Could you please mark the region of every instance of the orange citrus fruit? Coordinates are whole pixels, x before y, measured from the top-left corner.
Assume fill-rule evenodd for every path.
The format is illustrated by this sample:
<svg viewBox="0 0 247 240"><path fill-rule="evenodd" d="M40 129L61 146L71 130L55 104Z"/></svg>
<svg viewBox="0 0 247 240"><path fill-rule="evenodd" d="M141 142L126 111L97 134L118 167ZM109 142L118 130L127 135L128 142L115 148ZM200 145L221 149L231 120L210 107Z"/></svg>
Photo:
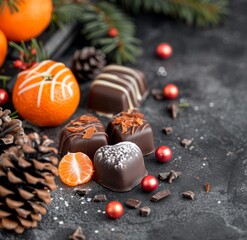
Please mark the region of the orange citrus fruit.
<svg viewBox="0 0 247 240"><path fill-rule="evenodd" d="M7 39L4 33L0 30L0 68L4 62L5 58L6 58L8 45L7 44Z"/></svg>
<svg viewBox="0 0 247 240"><path fill-rule="evenodd" d="M52 0L22 0L19 5L17 5L18 9L18 13L17 11L11 13L9 7L7 7L3 10L0 4L0 27L7 37L8 40L15 41L25 41L35 37L42 33L49 24L51 19L53 7L52 4Z"/></svg>
<svg viewBox="0 0 247 240"><path fill-rule="evenodd" d="M18 112L22 117L35 125L42 126L56 126L67 120L74 112L79 104L80 96L80 91L79 86L71 70L62 63L49 60L45 60L18 74L16 82L13 89L12 100L15 107Z"/></svg>
<svg viewBox="0 0 247 240"><path fill-rule="evenodd" d="M59 164L58 170L60 178L62 182L70 186L75 186L86 183L87 182L92 178L93 172L93 164L89 157L85 154L81 152L76 152L78 153L69 153L63 157L60 163Z"/></svg>

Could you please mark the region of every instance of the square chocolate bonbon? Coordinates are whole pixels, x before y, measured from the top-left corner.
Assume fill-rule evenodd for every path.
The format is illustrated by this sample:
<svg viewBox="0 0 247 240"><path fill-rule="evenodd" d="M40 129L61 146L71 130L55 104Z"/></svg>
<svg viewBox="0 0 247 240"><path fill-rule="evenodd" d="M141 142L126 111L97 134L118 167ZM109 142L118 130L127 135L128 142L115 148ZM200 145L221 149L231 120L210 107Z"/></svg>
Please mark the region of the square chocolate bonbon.
<svg viewBox="0 0 247 240"><path fill-rule="evenodd" d="M94 116L90 114L85 114L73 120L65 126L61 133L60 139L59 150L63 156L69 152L73 153L78 152L82 152L89 156L89 158L93 160L94 154L99 148L103 146L108 144L108 137L106 133L105 134L105 129L103 125L99 120L99 119Z"/></svg>
<svg viewBox="0 0 247 240"><path fill-rule="evenodd" d="M146 81L143 73L137 70L131 68L118 65L110 65L105 67L92 83L91 86L88 101L88 108L92 109L99 113L104 115L111 116L127 109L139 107L146 97L148 93L148 89Z"/></svg>
<svg viewBox="0 0 247 240"><path fill-rule="evenodd" d="M113 119L108 125L106 130L109 137L109 144L115 144L119 142L125 141L129 141L134 143L138 145L142 152L144 156L152 153L155 149L154 144L153 132L151 127L147 120L145 119L143 114L137 110L132 109L126 112L122 112L113 117Z"/></svg>

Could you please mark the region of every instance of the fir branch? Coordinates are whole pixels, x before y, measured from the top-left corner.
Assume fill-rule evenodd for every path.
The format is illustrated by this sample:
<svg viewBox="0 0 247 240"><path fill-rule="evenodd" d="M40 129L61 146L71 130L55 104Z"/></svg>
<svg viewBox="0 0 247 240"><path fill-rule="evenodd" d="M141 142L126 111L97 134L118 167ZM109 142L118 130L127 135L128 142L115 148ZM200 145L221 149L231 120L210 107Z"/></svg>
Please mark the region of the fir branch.
<svg viewBox="0 0 247 240"><path fill-rule="evenodd" d="M125 15L122 11L112 4L102 1L95 4L91 4L85 5L84 12L81 16L81 21L83 24L83 31L82 31L86 38L88 40L96 47L100 48L107 56L111 60L119 64L126 62L135 62L137 57L141 51L139 47L140 41L134 37L135 27L131 20ZM108 35L108 31L114 27L118 32L117 36L113 37Z"/></svg>
<svg viewBox="0 0 247 240"><path fill-rule="evenodd" d="M119 3L125 8L132 11L136 13L141 11L150 12L162 13L170 16L175 18L179 18L183 20L190 25L194 24L197 26L203 26L214 25L219 24L223 17L227 14L228 0L151 0L153 1L147 0L111 0L112 2Z"/></svg>
<svg viewBox="0 0 247 240"><path fill-rule="evenodd" d="M81 15L84 10L84 5L86 1L84 0L84 1L62 0L53 0L53 6L54 8L52 16L51 26L54 30L57 27L61 28L63 24L72 23L78 21L79 18L80 20Z"/></svg>
<svg viewBox="0 0 247 240"><path fill-rule="evenodd" d="M0 13L1 15L6 8L7 7L9 8L11 13L17 12L19 11L19 7L18 9L19 5L24 1L22 0L0 0Z"/></svg>

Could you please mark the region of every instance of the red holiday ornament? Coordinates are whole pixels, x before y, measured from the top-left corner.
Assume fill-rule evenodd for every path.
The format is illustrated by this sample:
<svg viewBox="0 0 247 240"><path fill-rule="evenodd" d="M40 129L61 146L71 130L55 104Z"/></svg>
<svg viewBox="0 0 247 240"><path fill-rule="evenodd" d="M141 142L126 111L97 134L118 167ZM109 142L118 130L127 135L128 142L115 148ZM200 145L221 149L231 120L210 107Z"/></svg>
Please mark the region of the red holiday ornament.
<svg viewBox="0 0 247 240"><path fill-rule="evenodd" d="M111 201L113 202L109 202L106 206L105 210L108 217L112 219L116 219L121 217L122 216L124 212L124 208L122 204L118 201Z"/></svg>
<svg viewBox="0 0 247 240"><path fill-rule="evenodd" d="M2 106L6 104L9 98L9 96L6 90L1 88L0 89L0 106Z"/></svg>
<svg viewBox="0 0 247 240"><path fill-rule="evenodd" d="M171 160L172 156L172 149L171 151L170 147L166 146L160 146L156 149L155 154L155 156L157 160L157 161L162 162L167 162Z"/></svg>
<svg viewBox="0 0 247 240"><path fill-rule="evenodd" d="M158 187L158 181L156 177L149 175L147 176L146 176L142 179L141 184L143 190L147 192L150 192L154 190Z"/></svg>
<svg viewBox="0 0 247 240"><path fill-rule="evenodd" d="M163 89L163 93L165 98L170 99L176 99L179 93L179 91L178 87L174 84L167 84Z"/></svg>
<svg viewBox="0 0 247 240"><path fill-rule="evenodd" d="M170 44L166 43L162 43L158 45L156 49L156 52L157 56L163 59L165 59L171 57L173 50Z"/></svg>
<svg viewBox="0 0 247 240"><path fill-rule="evenodd" d="M118 36L119 33L117 28L113 27L109 29L108 32L108 36L112 37L113 38L117 36Z"/></svg>

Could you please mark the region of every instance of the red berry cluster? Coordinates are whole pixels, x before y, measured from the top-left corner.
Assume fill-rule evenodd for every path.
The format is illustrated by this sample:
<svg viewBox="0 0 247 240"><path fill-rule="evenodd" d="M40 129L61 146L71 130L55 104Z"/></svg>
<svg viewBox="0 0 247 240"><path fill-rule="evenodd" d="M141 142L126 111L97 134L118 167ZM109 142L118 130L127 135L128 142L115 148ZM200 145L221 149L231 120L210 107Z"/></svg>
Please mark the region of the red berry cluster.
<svg viewBox="0 0 247 240"><path fill-rule="evenodd" d="M36 60L37 50L35 49L27 49L29 50L25 52L23 51L19 51L19 59L18 59L13 62L13 66L18 69L22 71L27 69L31 67L36 64Z"/></svg>

